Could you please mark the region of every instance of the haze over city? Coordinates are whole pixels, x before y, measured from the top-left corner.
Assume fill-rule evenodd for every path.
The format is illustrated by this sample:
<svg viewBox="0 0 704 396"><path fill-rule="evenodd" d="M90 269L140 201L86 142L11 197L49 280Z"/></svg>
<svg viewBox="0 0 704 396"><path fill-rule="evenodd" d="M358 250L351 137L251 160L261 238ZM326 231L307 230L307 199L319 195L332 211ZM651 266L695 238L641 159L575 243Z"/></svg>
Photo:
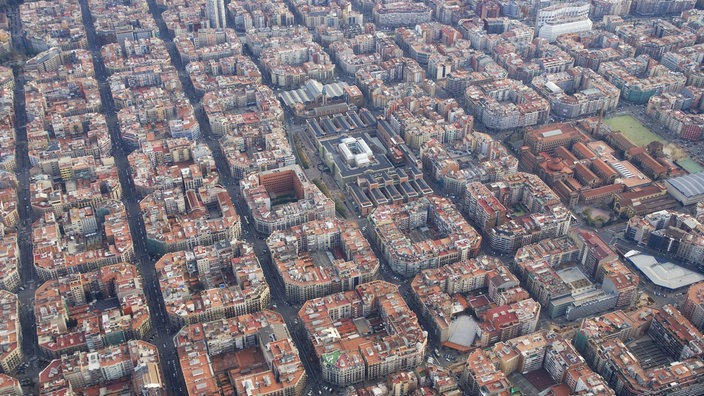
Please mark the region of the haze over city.
<svg viewBox="0 0 704 396"><path fill-rule="evenodd" d="M704 2L695 0L57 0L1 0L0 5L0 318L0 396L124 396L425 396L704 395Z"/></svg>

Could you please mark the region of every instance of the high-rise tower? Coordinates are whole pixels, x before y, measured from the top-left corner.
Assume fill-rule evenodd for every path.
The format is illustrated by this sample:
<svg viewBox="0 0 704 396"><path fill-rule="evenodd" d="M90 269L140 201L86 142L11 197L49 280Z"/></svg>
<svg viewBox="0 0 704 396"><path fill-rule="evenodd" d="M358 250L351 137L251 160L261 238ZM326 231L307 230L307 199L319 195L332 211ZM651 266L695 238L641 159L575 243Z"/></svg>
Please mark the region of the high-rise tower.
<svg viewBox="0 0 704 396"><path fill-rule="evenodd" d="M224 0L206 0L206 15L210 23L210 28L226 28L226 22L225 5Z"/></svg>

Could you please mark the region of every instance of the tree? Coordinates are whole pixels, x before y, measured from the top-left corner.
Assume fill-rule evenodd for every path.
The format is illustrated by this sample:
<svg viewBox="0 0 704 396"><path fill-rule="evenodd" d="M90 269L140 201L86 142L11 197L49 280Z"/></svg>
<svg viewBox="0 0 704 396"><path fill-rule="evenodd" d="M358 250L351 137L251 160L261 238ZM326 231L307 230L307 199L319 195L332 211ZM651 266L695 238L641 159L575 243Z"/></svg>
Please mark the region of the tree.
<svg viewBox="0 0 704 396"><path fill-rule="evenodd" d="M647 145L646 149L650 155L656 158L664 156L664 145L659 141L653 141Z"/></svg>

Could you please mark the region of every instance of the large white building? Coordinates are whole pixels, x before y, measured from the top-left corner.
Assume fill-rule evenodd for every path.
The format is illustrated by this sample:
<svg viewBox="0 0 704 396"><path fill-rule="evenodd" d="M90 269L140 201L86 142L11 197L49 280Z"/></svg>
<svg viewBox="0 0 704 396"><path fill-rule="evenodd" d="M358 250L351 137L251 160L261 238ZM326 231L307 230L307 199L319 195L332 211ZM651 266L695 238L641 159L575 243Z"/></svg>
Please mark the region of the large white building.
<svg viewBox="0 0 704 396"><path fill-rule="evenodd" d="M665 185L669 193L677 200L684 205L690 205L702 201L704 198L704 172L699 172L666 180Z"/></svg>
<svg viewBox="0 0 704 396"><path fill-rule="evenodd" d="M590 31L592 27L592 22L589 18L590 6L589 2L572 3L557 4L538 10L536 17L535 30L540 38L544 38L553 43L559 35L569 33L576 33L586 31Z"/></svg>
<svg viewBox="0 0 704 396"><path fill-rule="evenodd" d="M226 28L226 20L225 5L224 0L206 0L206 15L210 23L210 28Z"/></svg>

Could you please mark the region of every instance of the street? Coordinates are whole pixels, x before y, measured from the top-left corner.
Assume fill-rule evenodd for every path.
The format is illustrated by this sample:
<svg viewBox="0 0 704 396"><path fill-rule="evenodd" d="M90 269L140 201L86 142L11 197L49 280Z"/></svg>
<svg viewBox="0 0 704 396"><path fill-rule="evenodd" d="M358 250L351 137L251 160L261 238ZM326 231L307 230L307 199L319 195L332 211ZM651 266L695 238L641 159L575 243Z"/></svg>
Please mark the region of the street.
<svg viewBox="0 0 704 396"><path fill-rule="evenodd" d="M165 386L177 395L185 386L181 370L176 367L178 357L171 336L178 329L173 329L168 322L162 296L159 288L151 287L156 280L154 269L154 261L148 253L146 244L142 236L145 230L138 201L134 199L137 195L129 170L130 166L121 142L119 126L116 116L116 111L107 80L108 76L101 57L99 45L88 6L87 0L79 0L88 38L89 48L92 54L96 80L98 80L102 104L111 138L113 155L122 187L123 202L126 208L135 254L135 263L141 271L145 294L151 315L152 326L154 335L151 341L159 350L164 376Z"/></svg>
<svg viewBox="0 0 704 396"><path fill-rule="evenodd" d="M633 242L624 239L624 232L626 228L626 224L622 222L596 229L595 233L610 246L613 250L617 250L616 243L620 246L644 252L646 254L651 254L657 256L662 256L662 253L655 251L644 246L640 246ZM622 259L621 261L632 271L640 277L639 290L646 293L655 301L655 306L660 307L667 304L678 304L683 299L682 294L678 293L665 291L655 285L642 273L633 265L628 260ZM692 264L687 264L675 259L674 263L689 269L696 270L696 266Z"/></svg>
<svg viewBox="0 0 704 396"><path fill-rule="evenodd" d="M122 138L115 105L108 81L109 76L102 58L100 45L87 0L79 0L102 106L111 140L112 153L122 191L122 201L125 207L134 250L134 264L139 268L152 323L152 332L147 339L159 350L166 394L183 395L187 389L173 337L180 330L170 324L155 269L156 256L149 253L145 237L145 227L128 157L129 151ZM216 135L212 132L207 116L200 102L203 97L195 89L174 43L174 39L162 17L163 8L154 0L146 0L159 31L157 36L164 41L172 64L176 70L184 93L194 110L200 131L199 142L207 145L212 153L221 184L228 192L241 219L242 239L253 245L270 290L272 309L281 314L297 349L309 380L302 394L313 392L328 396L342 390L331 387L323 380L318 359L304 327L298 316L299 305L288 303L285 286L269 255L265 236L257 232L239 188L239 181L234 178ZM30 205L30 160L27 140L24 81L22 65L13 68L15 78L14 99L16 130L15 152L19 221L18 227L19 271L24 288L17 293L20 300L20 320L23 331L22 348L29 364L17 378L35 380L46 361L41 354L35 329L34 292L41 283L36 273L33 262L32 229L33 216ZM340 189L318 155L315 138L307 129L305 123L286 110L283 124L291 147L298 164L302 164L301 156L305 155L309 166L304 172L310 180L321 180L330 190L332 198L339 198L345 205L348 219L357 223L379 259L380 267L377 278L396 285L405 302L415 313L425 330L435 328L422 314L422 308L412 296L411 279L393 273L370 235L373 231L367 218L360 217L345 191ZM659 253L624 239L625 222L621 222L592 230L614 249L617 244L652 254ZM682 293L665 293L642 275L632 264L622 261L640 277L640 290L649 294L657 306L681 303ZM464 355L444 350L430 334L425 357L432 356L436 364L448 367L462 364ZM695 159L704 160L704 142L691 143L683 141L658 124L651 128L667 140L678 143ZM653 123L643 112L643 106L621 104L615 113L631 115L650 127ZM22 31L18 11L14 8L8 14L13 37L19 37ZM483 242L480 253L496 256L507 266L513 262L513 254L499 254ZM574 325L582 321L567 322L564 318L552 321L543 312L539 326L544 329L556 323ZM437 195L445 196L439 183L427 176L425 180ZM498 142L510 137L514 130L490 133ZM17 51L24 50L24 43L14 39L13 44ZM451 196L452 201L461 208L461 197ZM474 129L479 131L486 130L479 122ZM37 383L30 393L39 394ZM686 268L696 267L695 263L687 263ZM296 141L300 143L301 153L296 148ZM253 58L258 67L262 70L258 60ZM269 78L264 71L263 82ZM231 19L227 25L234 27Z"/></svg>
<svg viewBox="0 0 704 396"><path fill-rule="evenodd" d="M18 202L19 223L17 227L19 255L18 270L24 289L17 292L20 303L20 322L23 330L22 349L25 356L30 364L22 375L17 376L21 380L27 378L32 380L36 379L40 370L38 341L35 329L35 319L33 307L34 293L38 280L33 265L31 232L33 219L30 205L30 177L29 170L31 166L28 154L26 123L28 122L25 107L24 74L21 66L15 66L13 69L15 81L14 92L14 105L16 124L15 154ZM13 37L17 37L21 29L19 13L15 8L8 15ZM13 40L14 50L23 51L23 45L21 40Z"/></svg>
<svg viewBox="0 0 704 396"><path fill-rule="evenodd" d="M177 70L185 94L194 108L201 132L201 140L208 145L212 153L219 175L222 186L228 190L238 214L242 217L247 215L248 211L244 206L238 187L238 181L232 178L229 167L217 141L217 136L213 135L205 113L199 103L201 98L196 92L173 43L173 38L166 26L156 5L155 1L149 0L148 4L159 28L160 37L164 40L173 65ZM297 318L297 308L288 305L285 295L285 288L270 260L268 254L261 253L266 249L266 244L264 239L258 236L253 224L242 220L243 238L253 245L270 288L272 304L277 306L276 310L283 316L293 339L299 349L308 378L309 387L316 388L320 385L320 376L319 369L311 344L307 339L302 325L293 323ZM165 368L178 371L179 381L182 381L182 374L173 366L165 366ZM170 339L166 347L175 353L173 343ZM163 308L163 302L159 293L158 302ZM140 216L139 224L143 230L142 220ZM144 284L151 283L146 278ZM158 347L163 348L161 344L157 342ZM165 311L162 317L166 318Z"/></svg>

